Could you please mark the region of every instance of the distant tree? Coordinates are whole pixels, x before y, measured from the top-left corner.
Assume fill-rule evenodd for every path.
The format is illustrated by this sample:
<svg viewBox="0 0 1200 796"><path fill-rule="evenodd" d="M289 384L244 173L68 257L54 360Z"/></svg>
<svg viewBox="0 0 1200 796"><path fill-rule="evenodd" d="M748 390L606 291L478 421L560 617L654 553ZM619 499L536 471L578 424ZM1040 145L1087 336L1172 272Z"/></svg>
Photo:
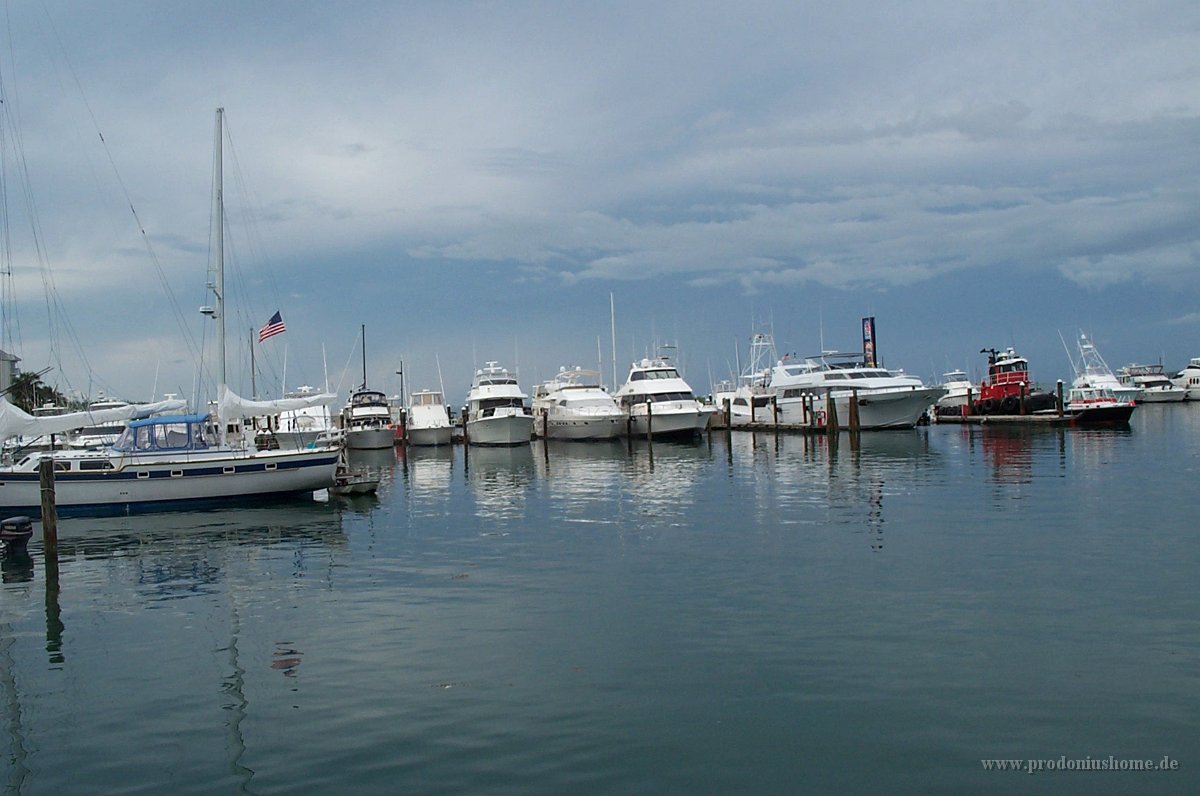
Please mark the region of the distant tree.
<svg viewBox="0 0 1200 796"><path fill-rule="evenodd" d="M67 398L55 389L43 383L39 375L35 373L21 373L17 374L7 395L9 401L26 412L32 412L34 408L47 404L67 406Z"/></svg>

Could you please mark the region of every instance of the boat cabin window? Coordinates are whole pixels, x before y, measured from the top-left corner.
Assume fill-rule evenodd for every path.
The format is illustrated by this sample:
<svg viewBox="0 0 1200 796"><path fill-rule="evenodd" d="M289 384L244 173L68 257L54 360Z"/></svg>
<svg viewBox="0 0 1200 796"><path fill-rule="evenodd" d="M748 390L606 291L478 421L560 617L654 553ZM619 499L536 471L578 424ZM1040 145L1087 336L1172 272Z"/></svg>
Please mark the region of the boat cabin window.
<svg viewBox="0 0 1200 796"><path fill-rule="evenodd" d="M111 462L107 460L98 459L96 460L84 460L79 462L79 470L84 471L110 470L114 467Z"/></svg>
<svg viewBox="0 0 1200 796"><path fill-rule="evenodd" d="M53 468L55 472L69 472L71 469L71 461L55 461Z"/></svg>

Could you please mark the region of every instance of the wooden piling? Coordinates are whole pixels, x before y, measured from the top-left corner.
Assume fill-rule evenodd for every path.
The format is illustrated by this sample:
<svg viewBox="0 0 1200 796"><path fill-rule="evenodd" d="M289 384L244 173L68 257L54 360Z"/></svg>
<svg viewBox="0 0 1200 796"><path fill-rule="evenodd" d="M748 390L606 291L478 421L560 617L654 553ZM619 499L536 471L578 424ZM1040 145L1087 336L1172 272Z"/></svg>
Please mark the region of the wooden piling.
<svg viewBox="0 0 1200 796"><path fill-rule="evenodd" d="M1027 414L1026 406L1027 388L1027 384L1023 382L1020 385L1020 394L1019 398L1020 404L1019 414L1023 416Z"/></svg>
<svg viewBox="0 0 1200 796"><path fill-rule="evenodd" d="M839 425L839 420L835 402L832 396L832 388L826 388L826 397L827 433L837 434L840 430Z"/></svg>
<svg viewBox="0 0 1200 796"><path fill-rule="evenodd" d="M859 417L858 394L857 388L852 388L848 411L848 430L854 434L858 433L860 424Z"/></svg>
<svg viewBox="0 0 1200 796"><path fill-rule="evenodd" d="M647 396L646 401L647 419L647 432L646 437L648 444L652 439L652 404L653 402L651 397Z"/></svg>
<svg viewBox="0 0 1200 796"><path fill-rule="evenodd" d="M1061 418L1064 414L1063 382L1061 379L1057 381L1056 402L1057 414Z"/></svg>
<svg viewBox="0 0 1200 796"><path fill-rule="evenodd" d="M41 513L44 549L47 559L53 558L57 562L57 520L55 486L54 463L52 455L43 456L39 464L39 478L41 498Z"/></svg>

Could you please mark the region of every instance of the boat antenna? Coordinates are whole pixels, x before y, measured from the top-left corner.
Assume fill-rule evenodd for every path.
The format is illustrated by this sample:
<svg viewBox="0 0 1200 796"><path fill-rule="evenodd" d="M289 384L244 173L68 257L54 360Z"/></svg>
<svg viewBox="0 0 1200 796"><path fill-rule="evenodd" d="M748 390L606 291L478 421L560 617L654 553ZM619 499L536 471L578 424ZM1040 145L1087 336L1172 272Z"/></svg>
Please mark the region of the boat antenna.
<svg viewBox="0 0 1200 796"><path fill-rule="evenodd" d="M363 377L362 388L364 391L367 387L367 368L366 359L365 336L365 324L361 324L362 351L362 371Z"/></svg>
<svg viewBox="0 0 1200 796"><path fill-rule="evenodd" d="M615 300L613 292L610 290L610 313L611 335L612 363L612 379L613 389L617 389L617 363L616 340L615 315Z"/></svg>
<svg viewBox="0 0 1200 796"><path fill-rule="evenodd" d="M445 393L441 367L440 364L440 356L435 352L435 362L437 367L439 383L439 389L441 393L443 402L445 401Z"/></svg>

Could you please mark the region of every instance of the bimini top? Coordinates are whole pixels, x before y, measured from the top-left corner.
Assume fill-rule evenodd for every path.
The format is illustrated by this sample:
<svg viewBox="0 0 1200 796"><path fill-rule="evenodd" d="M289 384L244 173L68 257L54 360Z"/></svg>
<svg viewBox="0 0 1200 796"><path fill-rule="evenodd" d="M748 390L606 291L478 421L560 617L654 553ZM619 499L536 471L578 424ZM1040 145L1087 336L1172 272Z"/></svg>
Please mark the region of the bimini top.
<svg viewBox="0 0 1200 796"><path fill-rule="evenodd" d="M206 450L219 444L215 429L210 422L211 414L187 414L159 416L130 422L113 445L114 450L126 453L142 453L170 451Z"/></svg>

